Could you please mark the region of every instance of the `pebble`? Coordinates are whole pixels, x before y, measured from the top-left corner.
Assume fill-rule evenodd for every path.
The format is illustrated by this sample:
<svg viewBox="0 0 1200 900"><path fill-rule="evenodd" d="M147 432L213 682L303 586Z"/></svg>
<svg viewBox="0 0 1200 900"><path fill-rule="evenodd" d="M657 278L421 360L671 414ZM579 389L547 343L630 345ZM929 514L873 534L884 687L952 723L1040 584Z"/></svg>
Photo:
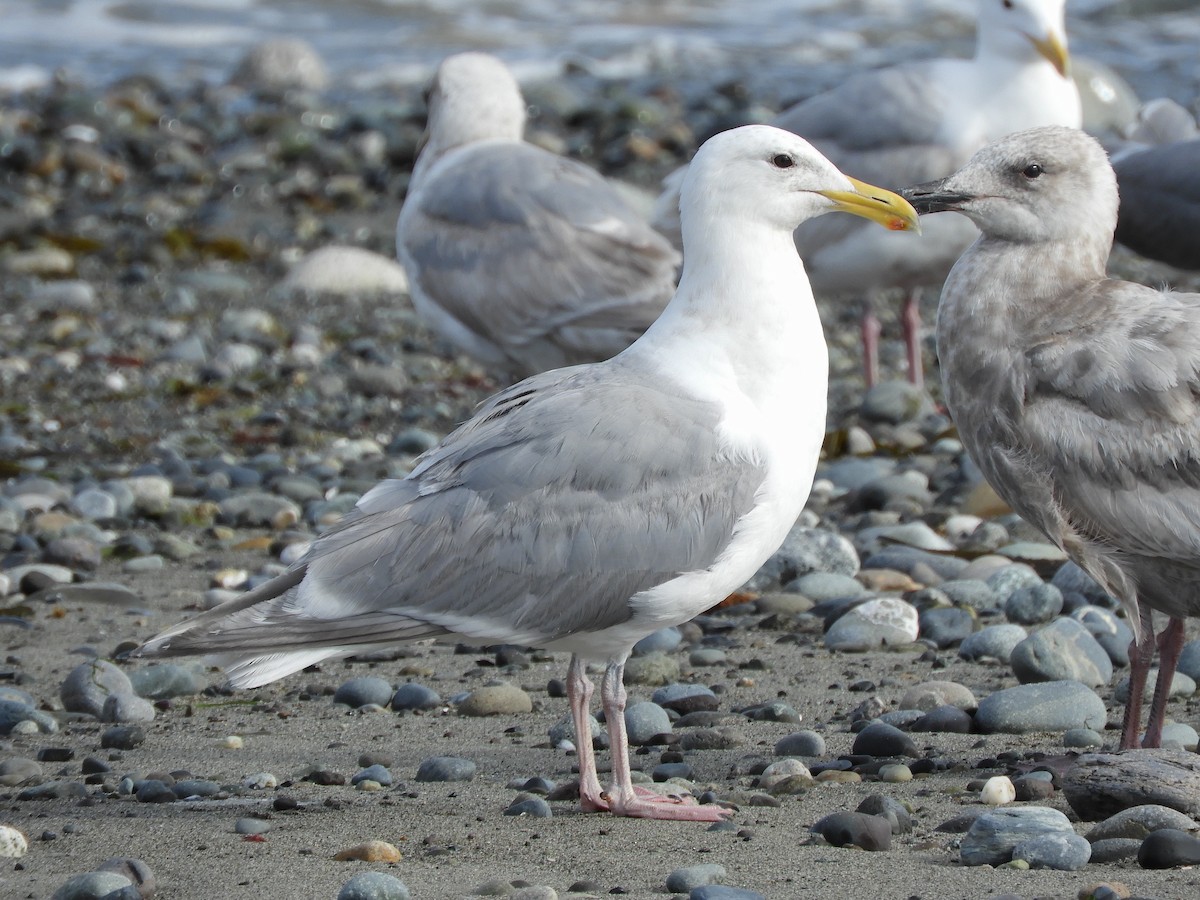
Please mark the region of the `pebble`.
<svg viewBox="0 0 1200 900"><path fill-rule="evenodd" d="M911 781L913 777L913 773L907 765L901 764L890 764L880 767L877 774L881 781L888 783L905 783Z"/></svg>
<svg viewBox="0 0 1200 900"><path fill-rule="evenodd" d="M693 889L688 895L688 900L768 900L763 894L751 890L724 885L705 885Z"/></svg>
<svg viewBox="0 0 1200 900"><path fill-rule="evenodd" d="M859 598L865 595L866 589L858 580L849 575L827 572L812 572L790 581L786 586L788 590L801 594L817 603L830 600Z"/></svg>
<svg viewBox="0 0 1200 900"><path fill-rule="evenodd" d="M811 730L802 730L785 736L777 741L774 748L775 755L782 756L820 757L826 754L826 746L823 736Z"/></svg>
<svg viewBox="0 0 1200 900"><path fill-rule="evenodd" d="M1063 609L1063 597L1061 591L1051 584L1040 584L1019 588L1011 593L1005 602L1004 609L1005 616L1010 622L1025 625L1033 625L1051 622Z"/></svg>
<svg viewBox="0 0 1200 900"><path fill-rule="evenodd" d="M1193 640L1185 643L1177 663L1177 671L1185 674L1200 683L1200 640Z"/></svg>
<svg viewBox="0 0 1200 900"><path fill-rule="evenodd" d="M504 810L504 815L518 817L526 816L536 818L552 818L552 809L543 797L524 795L517 798Z"/></svg>
<svg viewBox="0 0 1200 900"><path fill-rule="evenodd" d="M1077 681L1052 681L1018 686L997 691L982 700L975 715L975 724L984 732L1022 733L1060 731L1081 727L1094 729L1103 728L1107 720L1107 711L1102 700L1091 690Z"/></svg>
<svg viewBox="0 0 1200 900"><path fill-rule="evenodd" d="M678 868L672 871L666 879L666 890L671 893L688 893L701 886L721 883L728 876L725 867L717 863L711 863Z"/></svg>
<svg viewBox="0 0 1200 900"><path fill-rule="evenodd" d="M974 721L970 714L955 706L944 705L930 711L911 723L909 730L913 732L925 732L966 734L972 732Z"/></svg>
<svg viewBox="0 0 1200 900"><path fill-rule="evenodd" d="M1142 839L1118 838L1091 841L1091 862L1097 864L1107 864L1136 858L1142 844Z"/></svg>
<svg viewBox="0 0 1200 900"><path fill-rule="evenodd" d="M388 873L370 871L356 874L344 883L337 894L337 900L410 900L411 894L405 883Z"/></svg>
<svg viewBox="0 0 1200 900"><path fill-rule="evenodd" d="M954 607L928 610L919 614L919 632L923 640L930 642L939 649L945 649L958 645L972 634L977 626L976 617L970 609Z"/></svg>
<svg viewBox="0 0 1200 900"><path fill-rule="evenodd" d="M1016 790L1012 781L1006 776L993 776L987 780L980 793L980 798L982 802L990 806L1000 806L1010 803L1016 799Z"/></svg>
<svg viewBox="0 0 1200 900"><path fill-rule="evenodd" d="M526 692L516 685L506 683L486 686L473 690L458 706L459 715L477 717L499 715L512 715L532 712L532 700Z"/></svg>
<svg viewBox="0 0 1200 900"><path fill-rule="evenodd" d="M1077 681L1089 687L1098 687L1108 684L1113 674L1112 660L1087 629L1075 619L1060 618L1032 634L1014 648L1010 657L1010 664L1018 679L1024 684L1035 682Z"/></svg>
<svg viewBox="0 0 1200 900"><path fill-rule="evenodd" d="M338 686L332 702L346 705L356 709L370 705L385 707L393 699L394 689L391 683L382 678L370 676L352 678Z"/></svg>
<svg viewBox="0 0 1200 900"><path fill-rule="evenodd" d="M36 760L13 757L0 762L0 786L12 787L17 786L40 779L42 775L42 768Z"/></svg>
<svg viewBox="0 0 1200 900"><path fill-rule="evenodd" d="M366 767L351 777L351 784L356 785L364 781L373 781L378 785L384 787L391 786L393 782L393 778L388 768L380 764L374 764Z"/></svg>
<svg viewBox="0 0 1200 900"><path fill-rule="evenodd" d="M866 755L876 757L896 757L901 756L916 757L920 755L912 738L901 730L885 723L876 721L870 724L856 735L851 752L856 755Z"/></svg>
<svg viewBox="0 0 1200 900"><path fill-rule="evenodd" d="M1070 822L1062 812L1048 807L1030 806L1001 808L981 815L975 820L959 845L962 864L969 866L989 864L994 866L1008 862L1012 857L1014 848L1026 840L1048 834L1075 835Z"/></svg>
<svg viewBox="0 0 1200 900"><path fill-rule="evenodd" d="M154 706L151 702L131 692L129 693L115 693L106 697L99 719L104 722L116 723L147 722L154 720L156 713Z"/></svg>
<svg viewBox="0 0 1200 900"><path fill-rule="evenodd" d="M652 702L667 710L684 715L694 712L715 711L719 706L718 698L709 687L699 684L676 683L664 686L654 691L651 697Z"/></svg>
<svg viewBox="0 0 1200 900"><path fill-rule="evenodd" d="M1085 605L1072 610L1071 617L1081 622L1093 636L1109 656L1115 668L1129 666L1129 647L1133 637L1132 632L1126 623L1115 615L1113 611L1092 605Z"/></svg>
<svg viewBox="0 0 1200 900"><path fill-rule="evenodd" d="M801 761L789 758L777 761L767 766L759 776L757 786L760 790L776 795L800 793L813 785L814 780L808 768Z"/></svg>
<svg viewBox="0 0 1200 900"><path fill-rule="evenodd" d="M974 710L979 705L971 689L957 683L949 681L929 681L920 683L907 689L899 701L899 707L905 709L916 709L928 712L941 706L948 705L964 710Z"/></svg>
<svg viewBox="0 0 1200 900"><path fill-rule="evenodd" d="M893 835L909 833L913 831L914 825L910 811L902 802L894 798L881 794L873 794L864 799L855 810L855 812L882 817L888 821Z"/></svg>
<svg viewBox="0 0 1200 900"><path fill-rule="evenodd" d="M133 691L140 697L154 700L193 695L203 691L207 684L203 675L194 667L175 664L154 664L129 672L129 677Z"/></svg>
<svg viewBox="0 0 1200 900"><path fill-rule="evenodd" d="M680 664L675 656L659 652L653 652L640 656L632 656L627 660L624 679L626 684L639 684L651 686L667 685L678 680L680 676Z"/></svg>
<svg viewBox="0 0 1200 900"><path fill-rule="evenodd" d="M19 858L25 855L28 850L28 843L24 834L14 827L6 825L0 825L0 858Z"/></svg>
<svg viewBox="0 0 1200 900"><path fill-rule="evenodd" d="M1200 838L1187 832L1172 828L1164 828L1151 833L1143 842L1138 852L1137 859L1140 866L1146 869L1166 869L1200 864Z"/></svg>
<svg viewBox="0 0 1200 900"><path fill-rule="evenodd" d="M358 247L341 245L327 245L313 251L295 263L277 287L282 291L358 297L394 294L402 295L408 293L408 281L403 268L393 259Z"/></svg>
<svg viewBox="0 0 1200 900"><path fill-rule="evenodd" d="M143 744L146 738L145 730L137 725L119 725L105 730L101 735L100 746L106 749L131 750Z"/></svg>
<svg viewBox="0 0 1200 900"><path fill-rule="evenodd" d="M886 851L891 849L892 830L890 822L884 817L856 812L843 811L833 813L818 820L811 828L812 832L820 835L831 845L836 847L855 846L866 851Z"/></svg>
<svg viewBox="0 0 1200 900"><path fill-rule="evenodd" d="M825 572L852 576L859 570L859 557L850 541L838 533L798 525L791 530L781 546L750 580L747 586L749 590L759 592L782 585L811 572Z"/></svg>
<svg viewBox="0 0 1200 900"><path fill-rule="evenodd" d="M100 718L103 714L106 702L111 695L134 696L133 684L124 672L107 660L95 659L78 666L70 672L60 687L60 698L65 710L84 713Z"/></svg>
<svg viewBox="0 0 1200 900"><path fill-rule="evenodd" d="M1161 746L1165 748L1176 748L1195 752L1200 744L1200 735L1195 728L1185 723L1171 722L1164 725L1162 733Z"/></svg>
<svg viewBox="0 0 1200 900"><path fill-rule="evenodd" d="M410 710L431 710L441 706L443 702L439 693L425 685L413 682L399 685L389 703L394 711Z"/></svg>
<svg viewBox="0 0 1200 900"><path fill-rule="evenodd" d="M829 650L864 651L886 646L905 646L915 641L918 635L918 615L915 608L899 599L885 597L866 601L839 618L825 634L824 643Z"/></svg>
<svg viewBox="0 0 1200 900"><path fill-rule="evenodd" d="M993 589L984 580L970 579L947 579L938 585L938 589L947 596L954 605L972 608L978 612L989 613L1000 609L1001 600Z"/></svg>
<svg viewBox="0 0 1200 900"><path fill-rule="evenodd" d="M1152 832L1165 828L1171 828L1194 833L1198 826L1190 817L1172 808L1154 804L1144 804L1125 809L1099 822L1088 831L1085 838L1094 843L1098 841L1121 838L1142 840Z"/></svg>
<svg viewBox="0 0 1200 900"><path fill-rule="evenodd" d="M476 773L477 767L473 761L461 758L448 756L426 758L420 763L416 775L416 780L420 782L448 782L469 781L473 779Z"/></svg>
<svg viewBox="0 0 1200 900"><path fill-rule="evenodd" d="M51 895L50 900L96 900L133 885L130 879L118 873L106 871L93 871L71 877Z"/></svg>
<svg viewBox="0 0 1200 900"><path fill-rule="evenodd" d="M234 833L241 835L259 835L267 833L271 830L272 824L269 820L255 817L243 817L237 819L234 826Z"/></svg>
<svg viewBox="0 0 1200 900"><path fill-rule="evenodd" d="M24 702L0 699L0 734L6 735L11 733L24 723L33 723L35 732L51 734L58 732L58 723L53 717L41 710L36 709Z"/></svg>
<svg viewBox="0 0 1200 900"><path fill-rule="evenodd" d="M251 790L272 790L278 787L278 779L271 773L265 772L261 772L245 777L242 782L242 786Z"/></svg>
<svg viewBox="0 0 1200 900"><path fill-rule="evenodd" d="M1092 728L1073 728L1066 731L1063 736L1063 746L1069 748L1076 748L1085 749L1102 747L1104 743L1104 737Z"/></svg>
<svg viewBox="0 0 1200 900"><path fill-rule="evenodd" d="M1026 861L1031 869L1049 869L1065 871L1077 871L1087 865L1091 857L1091 844L1085 839L1075 834L1055 833L1040 835L1023 841L1014 847L1012 853L1012 859Z"/></svg>
<svg viewBox="0 0 1200 900"><path fill-rule="evenodd" d="M657 736L670 733L672 728L670 718L666 710L657 704L649 701L642 701L627 705L624 714L629 743L636 746L653 743Z"/></svg>
<svg viewBox="0 0 1200 900"><path fill-rule="evenodd" d="M338 861L348 861L355 860L372 863L398 863L402 858L401 852L392 844L381 840L370 840L363 843L338 851L333 858Z"/></svg>

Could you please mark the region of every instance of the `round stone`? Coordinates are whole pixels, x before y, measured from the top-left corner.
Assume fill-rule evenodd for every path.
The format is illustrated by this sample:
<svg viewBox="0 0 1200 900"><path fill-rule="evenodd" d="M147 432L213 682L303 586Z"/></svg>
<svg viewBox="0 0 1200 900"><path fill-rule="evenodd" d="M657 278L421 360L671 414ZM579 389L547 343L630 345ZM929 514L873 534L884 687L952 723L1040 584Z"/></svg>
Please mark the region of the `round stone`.
<svg viewBox="0 0 1200 900"><path fill-rule="evenodd" d="M1008 733L1059 732L1074 728L1084 727L1092 729L1103 728L1107 721L1107 711L1103 702L1092 690L1077 681L1070 680L1021 685L997 691L981 701L974 720L980 731Z"/></svg>
<svg viewBox="0 0 1200 900"><path fill-rule="evenodd" d="M477 767L473 761L456 757L431 757L421 762L416 773L416 780L420 782L447 782L468 781L474 778Z"/></svg>
<svg viewBox="0 0 1200 900"><path fill-rule="evenodd" d="M920 755L912 738L896 727L877 721L870 724L856 735L852 749L852 754L886 758L899 756L916 757Z"/></svg>
<svg viewBox="0 0 1200 900"><path fill-rule="evenodd" d="M824 642L829 650L864 651L886 646L900 646L911 644L918 637L918 613L914 607L896 598L885 597L867 601L852 609L833 623L825 635Z"/></svg>
<svg viewBox="0 0 1200 900"><path fill-rule="evenodd" d="M1200 838L1187 832L1173 828L1165 828L1153 832L1144 840L1138 853L1138 862L1141 867L1147 869L1163 869L1200 864Z"/></svg>
<svg viewBox="0 0 1200 900"><path fill-rule="evenodd" d="M1031 625L1049 622L1063 610L1063 596L1058 588L1048 584L1036 584L1013 591L1006 600L1004 609L1006 617L1010 622L1025 625Z"/></svg>
<svg viewBox="0 0 1200 900"><path fill-rule="evenodd" d="M337 895L337 900L410 900L411 894L406 885L396 877L383 872L362 872L355 875L343 884Z"/></svg>
<svg viewBox="0 0 1200 900"><path fill-rule="evenodd" d="M481 687L470 693L458 706L459 715L476 717L498 715L511 715L532 712L532 700L526 692L516 685L506 683Z"/></svg>
<svg viewBox="0 0 1200 900"><path fill-rule="evenodd" d="M667 734L672 731L670 718L666 710L649 700L628 705L624 714L629 743L636 746L653 742L658 735Z"/></svg>
<svg viewBox="0 0 1200 900"><path fill-rule="evenodd" d="M437 691L419 683L409 682L398 687L391 699L391 706L395 711L412 710L433 710L442 704L442 699Z"/></svg>
<svg viewBox="0 0 1200 900"><path fill-rule="evenodd" d="M1113 668L1111 659L1087 629L1075 619L1060 618L1032 634L1013 649L1010 660L1014 673L1022 683L1074 680L1092 688L1106 685L1112 678Z"/></svg>
<svg viewBox="0 0 1200 900"><path fill-rule="evenodd" d="M357 709L369 705L386 706L392 699L394 692L393 686L383 678L368 676L352 678L341 684L334 693L333 702L343 704Z"/></svg>
<svg viewBox="0 0 1200 900"><path fill-rule="evenodd" d="M892 831L890 822L884 817L856 812L844 811L828 815L817 821L812 827L812 832L819 834L830 844L837 847L854 846L870 851L888 851L891 846Z"/></svg>
<svg viewBox="0 0 1200 900"><path fill-rule="evenodd" d="M804 730L787 735L776 742L773 753L778 756L821 757L826 753L826 745L822 735L810 730Z"/></svg>
<svg viewBox="0 0 1200 900"><path fill-rule="evenodd" d="M1084 838L1076 834L1055 833L1040 835L1021 842L1013 848L1012 859L1026 861L1032 869L1049 869L1065 871L1076 871L1086 866L1091 857L1091 844Z"/></svg>
<svg viewBox="0 0 1200 900"><path fill-rule="evenodd" d="M699 886L719 883L726 878L726 870L723 865L715 863L678 868L671 872L666 881L666 888L668 892L682 894L689 893Z"/></svg>

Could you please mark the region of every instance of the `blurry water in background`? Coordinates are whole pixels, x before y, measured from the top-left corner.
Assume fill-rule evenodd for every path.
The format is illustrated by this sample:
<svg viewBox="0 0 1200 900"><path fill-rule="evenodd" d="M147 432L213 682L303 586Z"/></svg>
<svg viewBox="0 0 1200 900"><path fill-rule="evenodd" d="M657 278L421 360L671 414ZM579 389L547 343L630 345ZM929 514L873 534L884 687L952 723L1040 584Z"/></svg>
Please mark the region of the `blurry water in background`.
<svg viewBox="0 0 1200 900"><path fill-rule="evenodd" d="M802 69L816 86L838 79L844 72L914 57L969 54L976 0L0 0L0 88L37 85L59 68L88 81L106 82L133 73L151 73L170 82L195 79L223 82L249 47L270 36L295 35L313 44L324 59L339 89L359 90L423 80L442 56L463 49L485 49L504 57L522 77L550 76L568 62L583 65L602 77L625 78L663 70L714 81L732 75L760 85ZM1068 0L1068 27L1074 51L1110 65L1131 82L1142 97L1170 96L1192 108L1200 89L1200 15L1193 0Z"/></svg>

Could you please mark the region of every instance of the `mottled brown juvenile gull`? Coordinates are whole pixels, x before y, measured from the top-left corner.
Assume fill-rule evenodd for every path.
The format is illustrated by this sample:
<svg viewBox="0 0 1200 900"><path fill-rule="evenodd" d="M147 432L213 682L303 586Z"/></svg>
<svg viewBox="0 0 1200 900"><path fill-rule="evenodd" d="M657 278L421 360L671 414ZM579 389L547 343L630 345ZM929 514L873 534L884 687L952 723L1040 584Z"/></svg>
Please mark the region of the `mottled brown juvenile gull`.
<svg viewBox="0 0 1200 900"><path fill-rule="evenodd" d="M1105 277L1119 207L1115 176L1100 145L1081 131L1048 126L1012 135L983 149L952 177L904 191L920 212L957 211L969 217L983 233L954 266L943 289L937 317L937 343L945 400L967 451L998 494L1124 604L1137 638L1131 648L1131 682L1122 735L1124 749L1137 744L1142 692L1155 649L1151 609L1172 618L1159 640L1162 659L1143 746L1159 745L1166 701L1183 638L1183 617L1200 613L1200 295L1165 292Z"/></svg>
<svg viewBox="0 0 1200 900"><path fill-rule="evenodd" d="M654 321L673 294L679 258L675 249L632 210L615 188L594 170L523 141L526 106L514 77L498 58L475 52L450 56L441 63L430 90L427 131L397 226L397 256L409 275L414 306L426 323L455 346L506 376L523 376L566 365L605 359L624 349Z"/></svg>
<svg viewBox="0 0 1200 900"><path fill-rule="evenodd" d="M234 687L258 686L314 663L415 639L446 636L492 643L519 643L572 652L567 691L577 736L583 808L633 816L714 821L725 812L633 788L623 714L622 669L634 642L655 630L690 619L741 586L781 543L807 499L825 429L827 354L819 318L790 234L799 222L831 210L849 211L899 230L916 226L916 213L896 196L846 178L804 141L788 132L761 125L718 134L699 150L683 191L684 240L689 249L678 291L662 315L639 340L612 360L539 374L501 392L419 461L409 477L378 484L288 572L245 596L166 631L143 645L142 655L219 654ZM595 767L587 713L592 687L585 674L585 659L606 663L601 692L611 742L613 786L602 792Z"/></svg>
<svg viewBox="0 0 1200 900"><path fill-rule="evenodd" d="M805 137L839 168L857 178L895 188L948 175L985 144L1014 131L1047 124L1081 125L1079 93L1069 75L1063 0L979 0L976 52L974 58L920 60L860 74L781 113L772 123ZM902 288L908 296L902 316L910 381L923 383L918 299L922 287L939 287L953 264L978 233L967 220L949 216L929 223L920 239L878 240L880 234L843 217L812 221L797 230L796 241L817 297L863 297L862 336L868 386L878 381L878 322L872 309L875 292ZM669 184L653 220L669 235L677 198Z"/></svg>

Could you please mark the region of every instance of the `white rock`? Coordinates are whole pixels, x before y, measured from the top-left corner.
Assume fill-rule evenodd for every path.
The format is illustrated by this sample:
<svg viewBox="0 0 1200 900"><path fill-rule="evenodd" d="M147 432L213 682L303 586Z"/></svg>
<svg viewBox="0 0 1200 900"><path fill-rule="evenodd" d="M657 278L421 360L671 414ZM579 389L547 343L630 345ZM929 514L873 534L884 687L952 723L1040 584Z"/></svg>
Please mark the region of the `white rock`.
<svg viewBox="0 0 1200 900"><path fill-rule="evenodd" d="M28 844L24 835L12 826L0 825L0 857L9 858L18 858L24 856L28 849Z"/></svg>
<svg viewBox="0 0 1200 900"><path fill-rule="evenodd" d="M1016 795L1015 787L1007 776L994 776L986 782L981 792L981 799L983 803L994 806L1004 805L1013 801Z"/></svg>
<svg viewBox="0 0 1200 900"><path fill-rule="evenodd" d="M831 650L863 651L884 646L900 646L914 642L919 634L918 613L914 607L898 598L885 597L870 600L852 609L836 621L825 635L825 646Z"/></svg>
<svg viewBox="0 0 1200 900"><path fill-rule="evenodd" d="M372 296L383 294L408 294L409 286L405 271L395 260L357 247L333 245L315 250L297 262L279 284L278 289L285 292L309 292L341 295Z"/></svg>

